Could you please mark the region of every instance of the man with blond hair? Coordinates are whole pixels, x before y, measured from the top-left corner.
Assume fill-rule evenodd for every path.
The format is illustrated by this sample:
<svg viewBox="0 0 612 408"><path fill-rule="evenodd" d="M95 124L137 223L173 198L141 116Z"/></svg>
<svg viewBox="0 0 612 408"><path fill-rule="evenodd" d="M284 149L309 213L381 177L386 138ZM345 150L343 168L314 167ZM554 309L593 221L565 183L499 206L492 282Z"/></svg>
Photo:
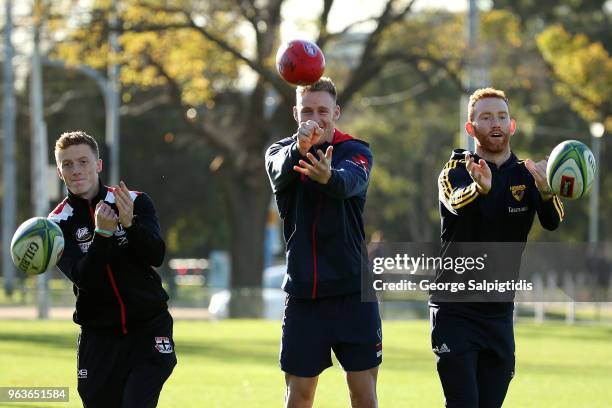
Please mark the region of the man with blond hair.
<svg viewBox="0 0 612 408"><path fill-rule="evenodd" d="M311 85L298 87L293 114L298 126L295 134L272 145L266 152L266 167L282 220L287 248L287 270L282 288L287 292L282 329L280 365L285 374L286 388L286 408L310 408L313 404L319 374L332 364L331 355L332 349L345 371L352 407L372 408L377 406L376 385L378 367L382 360L382 334L377 302L363 302L361 298L361 273L365 252L365 234L362 216L373 160L368 144L338 130L334 125L340 116L340 108L336 103L336 87L330 79L325 77Z"/></svg>
<svg viewBox="0 0 612 408"><path fill-rule="evenodd" d="M510 140L516 129L516 121L511 118L508 100L504 92L490 87L474 91L468 103L468 120L465 126L466 131L475 141L475 152L459 149L454 150L438 178L442 250L444 254L465 255L466 249L470 254L489 251L485 264L493 266L473 275L454 269L436 271L436 282L443 283L476 277L492 281L501 275L517 276L520 265L520 258L536 213L542 226L550 231L556 229L563 217L563 207L558 197L553 194L546 180L546 160L535 162L529 160L519 161L510 148ZM430 291L431 340L437 363L437 368L448 408L501 408L515 368L513 324L513 292L491 297L478 293L463 297ZM478 242L471 246L465 242Z"/></svg>

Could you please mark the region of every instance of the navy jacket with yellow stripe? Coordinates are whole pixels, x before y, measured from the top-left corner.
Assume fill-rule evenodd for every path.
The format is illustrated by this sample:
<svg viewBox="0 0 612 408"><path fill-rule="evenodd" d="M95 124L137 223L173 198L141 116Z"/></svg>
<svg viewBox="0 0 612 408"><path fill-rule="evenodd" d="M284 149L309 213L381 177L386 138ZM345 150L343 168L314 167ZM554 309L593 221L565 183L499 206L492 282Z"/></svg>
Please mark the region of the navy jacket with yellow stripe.
<svg viewBox="0 0 612 408"><path fill-rule="evenodd" d="M542 226L548 230L555 230L564 217L563 205L557 196L547 201L543 201L532 176L525 166L523 161L519 161L513 152L507 161L498 168L494 163L487 162L492 172L492 188L484 197L477 192L476 185L465 167L465 149L455 149L444 167L438 179L442 245L452 242L526 242L536 213ZM481 158L473 153L474 160L478 162Z"/></svg>
<svg viewBox="0 0 612 408"><path fill-rule="evenodd" d="M519 161L513 152L507 161L498 167L493 162L487 162L492 174L492 189L485 195L479 194L473 181L465 166L465 149L455 149L438 177L439 201L439 208L441 219L441 241L443 254L454 254L461 245L452 244L467 242L491 243L488 247L495 247L495 243L522 243L523 245L510 246L498 245L497 265L503 264L504 269L514 269L517 275L523 249L534 220L536 213L542 226L548 230L555 230L564 217L563 205L557 196L547 201L543 200L535 184L533 177L526 167L523 161ZM437 271L436 282L457 278L448 275L448 271ZM515 248L516 252L512 254L502 253L505 248ZM473 153L474 160L478 162L481 158ZM490 263L494 265L495 259L489 259ZM479 246L472 246L472 251Z"/></svg>

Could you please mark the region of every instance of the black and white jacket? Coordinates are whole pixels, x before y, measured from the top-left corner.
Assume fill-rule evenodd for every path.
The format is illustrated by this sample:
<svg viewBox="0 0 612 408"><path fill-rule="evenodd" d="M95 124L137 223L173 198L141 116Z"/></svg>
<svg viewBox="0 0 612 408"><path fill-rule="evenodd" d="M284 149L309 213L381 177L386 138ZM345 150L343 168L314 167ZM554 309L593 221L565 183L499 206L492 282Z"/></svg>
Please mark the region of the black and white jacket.
<svg viewBox="0 0 612 408"><path fill-rule="evenodd" d="M163 288L161 279L152 266L160 266L164 260L165 247L153 202L146 194L130 191L134 204L134 219L131 228L124 228L120 223L110 238L95 233L95 221L94 214L97 203L102 200L108 204L118 213L112 189L100 183L100 192L90 202L71 193L52 211L48 218L58 224L63 232L65 243L64 252L58 264L59 269L73 282L73 289L76 296L76 307L73 320L84 328L97 329L126 334L130 328L136 328L167 312L168 295Z"/></svg>

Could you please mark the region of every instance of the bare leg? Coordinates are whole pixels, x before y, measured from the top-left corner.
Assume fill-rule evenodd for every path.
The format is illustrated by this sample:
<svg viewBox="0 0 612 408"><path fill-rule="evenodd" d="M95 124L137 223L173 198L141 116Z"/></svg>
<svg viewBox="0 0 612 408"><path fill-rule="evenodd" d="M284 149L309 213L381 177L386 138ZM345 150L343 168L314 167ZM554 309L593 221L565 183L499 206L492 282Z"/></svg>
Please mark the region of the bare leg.
<svg viewBox="0 0 612 408"><path fill-rule="evenodd" d="M378 372L378 366L371 369L362 371L352 371L346 372L346 378L349 390L352 408L378 408L376 389L377 376Z"/></svg>
<svg viewBox="0 0 612 408"><path fill-rule="evenodd" d="M313 406L315 393L318 380L318 376L312 377L301 377L288 374L285 374L286 387L285 402L285 408L310 408Z"/></svg>

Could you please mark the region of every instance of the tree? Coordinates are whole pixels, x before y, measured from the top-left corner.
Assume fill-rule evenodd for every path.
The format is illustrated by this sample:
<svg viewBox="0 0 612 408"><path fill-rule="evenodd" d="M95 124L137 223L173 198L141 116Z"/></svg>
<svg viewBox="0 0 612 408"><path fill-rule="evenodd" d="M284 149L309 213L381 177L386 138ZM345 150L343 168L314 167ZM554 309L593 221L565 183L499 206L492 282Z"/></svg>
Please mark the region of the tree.
<svg viewBox="0 0 612 408"><path fill-rule="evenodd" d="M463 23L460 15L442 11L418 13L387 32L382 45L390 55L397 55L398 59L388 63L380 73L356 95L354 106L343 121L354 134L368 141L374 154L374 166L368 194L365 217L368 236L381 231L385 242L436 242L439 232L437 177L452 148L460 145L458 134L459 99L463 90L460 76L465 46L455 40L462 37ZM404 49L412 50L413 54L421 53L425 58L400 58Z"/></svg>
<svg viewBox="0 0 612 408"><path fill-rule="evenodd" d="M434 241L440 230L435 187L436 178L451 149L462 146L463 140L459 135L459 108L457 102L462 90L455 78L461 71L462 56L466 54L457 38L462 35L462 16L438 12L417 14L396 28L386 47L414 48L416 43L422 42L435 53L446 58L445 67L456 67L456 75L448 71L441 75L437 67L422 62L414 66L395 66L391 63L357 95L355 107L350 113L355 119L349 121L355 134L371 142L375 160L366 211L366 232L383 231L385 241ZM491 85L506 91L509 96L512 116L518 119L518 130L512 141L512 149L521 158L543 159L559 142L568 139L579 139L589 144L588 123L571 108L568 100L558 97L554 90L556 81L534 40L538 31L530 31L534 26L527 20L524 25L515 14L507 10L494 9L482 13L480 41L486 56ZM559 231L551 232L542 229L538 222L534 223L531 240L575 242L587 240L588 200L565 201L567 217ZM601 201L607 203L612 199L610 179L602 176ZM605 175L612 149L603 152L599 172ZM584 84L585 90L592 89L591 83L607 78L610 74L589 78ZM608 217L602 216L602 238L610 233ZM601 212L608 215L610 206L602 204ZM599 83L598 92L605 92L605 86ZM598 64L590 70L602 69L603 64Z"/></svg>
<svg viewBox="0 0 612 408"><path fill-rule="evenodd" d="M589 121L596 120L606 123L606 130L610 131L610 109L607 102L610 98L610 66L610 50L612 46L612 36L609 28L612 16L606 0L557 0L546 2L527 0L512 1L506 0L493 0L493 9L510 14L519 22L522 44L519 54L514 55L514 61L524 61L523 66L534 72L540 72L537 76L531 75L531 86L526 86L520 96L519 103L528 122L518 129L527 130L525 140L520 146L527 152L550 151L555 144L567 139L578 139L590 145ZM553 234L534 228L533 235L540 235L547 240L581 241L587 238L587 225L584 221L589 215L588 200L565 201L567 217L560 232ZM611 197L612 179L604 176L609 173L608 164L612 158L612 149L607 148L605 139L598 171L601 176L600 198L602 203L610 203ZM611 235L610 205L601 204L602 241ZM526 70L514 71L517 78L525 78Z"/></svg>
<svg viewBox="0 0 612 408"><path fill-rule="evenodd" d="M290 110L294 102L293 89L281 80L275 71L274 58L278 43L283 0L270 0L265 2L239 1L199 2L181 1L127 1L120 12L122 30L121 41L123 52L118 58L123 61L122 78L123 85L163 86L173 104L185 112L192 107L196 109L198 120L183 119L215 153L215 176L221 181L231 232L232 288L261 286L263 234L271 191L263 167L263 152L269 143L291 133L294 126ZM348 106L355 94L377 75L391 61L422 61L437 62L424 50L386 50L381 46L385 34L409 15L414 1L406 2L388 0L381 8L381 12L370 20L375 28L364 37L362 48L353 67L346 69L345 81L340 81L339 105ZM58 56L71 61L86 61L101 67L107 62L108 54L105 39L108 6L99 1L87 26L70 34L71 40L58 46ZM325 0L317 23L318 35L316 41L326 53L332 43L354 27L335 33L329 32L328 21L334 0ZM239 88L239 72L254 74L253 84L247 90ZM253 33L254 42L250 50L237 28L245 26ZM238 315L258 311L248 305ZM226 95L225 100L216 100L215 95ZM270 104L270 97L278 102Z"/></svg>
<svg viewBox="0 0 612 408"><path fill-rule="evenodd" d="M555 91L577 112L587 121L603 121L608 131L612 130L612 108L609 103L612 98L612 85L610 81L612 77L612 58L600 42L592 42L583 34L570 35L561 25L553 25L541 33L537 39L538 46L544 58L549 64L555 75L556 81Z"/></svg>

